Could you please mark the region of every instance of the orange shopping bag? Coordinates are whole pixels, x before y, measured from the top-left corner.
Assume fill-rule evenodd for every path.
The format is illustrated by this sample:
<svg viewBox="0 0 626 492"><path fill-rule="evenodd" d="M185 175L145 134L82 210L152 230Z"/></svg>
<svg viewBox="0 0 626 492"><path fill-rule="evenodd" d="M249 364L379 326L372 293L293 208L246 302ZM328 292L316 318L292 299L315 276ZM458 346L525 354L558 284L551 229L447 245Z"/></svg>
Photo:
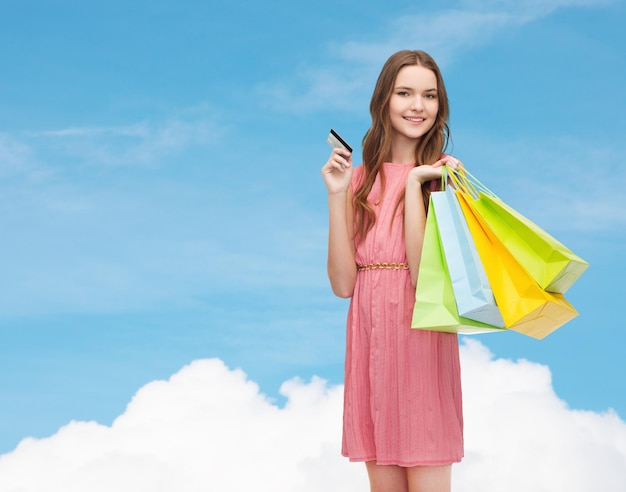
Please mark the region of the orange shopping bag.
<svg viewBox="0 0 626 492"><path fill-rule="evenodd" d="M497 198L481 192L475 204L477 210L488 222L492 230L507 246L518 260L539 284L545 290L558 293L564 293L579 277L588 268L589 264L533 222Z"/></svg>
<svg viewBox="0 0 626 492"><path fill-rule="evenodd" d="M588 268L589 264L536 224L505 203L466 170L458 171L451 170L450 177L458 189L466 192L475 199L472 203L475 209L489 225L491 230L506 246L518 261L538 283L541 288L547 291L564 294L577 280L584 271Z"/></svg>

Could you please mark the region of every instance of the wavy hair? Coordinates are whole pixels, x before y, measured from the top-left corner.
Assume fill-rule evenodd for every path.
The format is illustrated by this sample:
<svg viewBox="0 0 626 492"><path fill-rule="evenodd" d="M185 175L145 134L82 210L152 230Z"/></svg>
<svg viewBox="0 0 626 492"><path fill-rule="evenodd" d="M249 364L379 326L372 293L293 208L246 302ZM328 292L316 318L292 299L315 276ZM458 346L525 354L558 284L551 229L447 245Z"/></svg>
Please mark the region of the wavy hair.
<svg viewBox="0 0 626 492"><path fill-rule="evenodd" d="M435 74L437 82L438 112L435 122L430 130L417 141L415 152L415 166L431 164L438 160L447 147L450 133L447 122L449 114L449 106L447 94L439 67L431 56L421 50L403 50L392 55L385 63L377 80L370 104L370 111L372 122L362 141L362 150L364 173L354 195L355 219L355 237L362 240L372 228L376 220L374 209L368 201L368 197L379 173L381 178L381 201L384 195L385 181L383 163L391 160L392 130L389 112L389 103L399 71L406 66L420 66L430 70ZM430 188L426 186L421 189L425 206L428 210ZM400 195L396 209L404 202L404 194Z"/></svg>

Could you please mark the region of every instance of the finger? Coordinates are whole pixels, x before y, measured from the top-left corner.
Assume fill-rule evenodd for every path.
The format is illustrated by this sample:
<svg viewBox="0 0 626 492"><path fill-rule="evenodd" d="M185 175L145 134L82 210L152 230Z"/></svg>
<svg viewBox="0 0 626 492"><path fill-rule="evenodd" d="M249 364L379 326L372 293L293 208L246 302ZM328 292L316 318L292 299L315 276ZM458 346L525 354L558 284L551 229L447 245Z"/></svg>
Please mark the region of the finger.
<svg viewBox="0 0 626 492"><path fill-rule="evenodd" d="M335 149L336 154L342 157L346 160L350 159L351 154L352 155L348 149L339 148L339 147Z"/></svg>
<svg viewBox="0 0 626 492"><path fill-rule="evenodd" d="M348 158L351 154L347 149L339 147L335 147L332 151L332 154L337 155L339 155L343 157Z"/></svg>
<svg viewBox="0 0 626 492"><path fill-rule="evenodd" d="M343 173L344 171L345 173L345 165L339 160L337 160L332 163L333 170L336 170Z"/></svg>
<svg viewBox="0 0 626 492"><path fill-rule="evenodd" d="M327 174L331 174L335 172L336 170L343 171L342 166L340 162L334 159L333 160L329 160L323 167L322 169L322 173Z"/></svg>
<svg viewBox="0 0 626 492"><path fill-rule="evenodd" d="M340 155L336 158L336 162L338 162L342 168L347 168L351 167L352 163L350 157L344 157Z"/></svg>
<svg viewBox="0 0 626 492"><path fill-rule="evenodd" d="M444 159L446 160L446 164L451 168L457 171L461 169L462 165L461 161L460 160L456 158L451 156L448 156Z"/></svg>

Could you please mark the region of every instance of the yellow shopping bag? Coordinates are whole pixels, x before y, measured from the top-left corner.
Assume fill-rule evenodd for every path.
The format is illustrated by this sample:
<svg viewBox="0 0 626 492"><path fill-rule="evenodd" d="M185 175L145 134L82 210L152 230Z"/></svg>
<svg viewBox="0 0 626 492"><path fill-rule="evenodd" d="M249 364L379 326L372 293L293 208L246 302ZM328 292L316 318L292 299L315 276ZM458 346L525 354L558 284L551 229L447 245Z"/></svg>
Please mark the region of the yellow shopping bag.
<svg viewBox="0 0 626 492"><path fill-rule="evenodd" d="M542 289L537 282L520 264L509 250L492 230L475 206L475 199L467 193L457 189L456 193L464 215L480 256L497 303L507 328L535 338L541 339L578 315L577 311L561 294L548 292Z"/></svg>

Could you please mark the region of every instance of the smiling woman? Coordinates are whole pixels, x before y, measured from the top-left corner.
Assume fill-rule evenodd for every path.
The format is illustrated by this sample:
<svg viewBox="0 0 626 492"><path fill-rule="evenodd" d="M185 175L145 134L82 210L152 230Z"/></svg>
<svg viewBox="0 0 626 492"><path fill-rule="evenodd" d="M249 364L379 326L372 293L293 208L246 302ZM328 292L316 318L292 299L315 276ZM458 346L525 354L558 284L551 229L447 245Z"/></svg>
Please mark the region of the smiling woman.
<svg viewBox="0 0 626 492"><path fill-rule="evenodd" d="M339 297L352 297L348 314L346 347L343 454L351 460L366 462L372 492L429 490L435 492L449 491L451 486L451 464L460 461L463 455L463 424L458 343L456 334L410 329L430 189L442 177L442 164L459 165L457 160L443 154L448 135L447 121L448 110L447 97L439 67L426 52L405 50L394 54L387 60L379 76L370 105L372 124L365 137L363 147L364 164L353 170L351 153L346 149L334 149L322 170L328 193L329 214L328 274L332 289Z"/></svg>

